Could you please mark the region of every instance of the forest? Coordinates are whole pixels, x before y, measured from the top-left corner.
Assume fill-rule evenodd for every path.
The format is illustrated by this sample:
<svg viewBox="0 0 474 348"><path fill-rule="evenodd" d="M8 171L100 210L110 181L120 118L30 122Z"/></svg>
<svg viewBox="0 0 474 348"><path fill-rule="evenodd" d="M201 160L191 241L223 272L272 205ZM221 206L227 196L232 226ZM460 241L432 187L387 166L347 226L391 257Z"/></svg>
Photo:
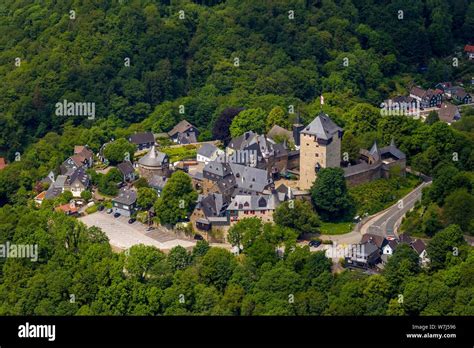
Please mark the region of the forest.
<svg viewBox="0 0 474 348"><path fill-rule="evenodd" d="M6 206L0 209L0 241L8 240L18 244L38 244L39 255L37 263L26 259L1 259L0 286L0 315L438 315L474 315L474 251L466 244L459 226L452 225L437 233L427 246L432 262L429 269L420 269L418 255L407 245L398 248L380 275L369 275L358 272L345 271L339 274L331 273L331 261L321 252L311 253L308 247L295 246L296 235L291 229L271 224L262 224L257 218L245 219L239 228L245 251L237 256L222 248L209 246L206 241L199 241L190 253L178 245L166 254L153 247L136 244L125 253L113 253L104 233L94 227L88 228L73 218L46 208L38 211L22 206ZM280 256L273 252L277 246L284 246L289 251Z"/></svg>
<svg viewBox="0 0 474 348"><path fill-rule="evenodd" d="M468 87L474 74L474 64L463 57L463 45L474 42L474 2L470 0L328 0L223 1L80 0L2 0L0 10L0 157L6 157L10 165L0 171L0 244L10 241L20 244L39 244L39 262L17 259L0 259L0 315L426 315L474 315L474 254L462 236L474 232L474 122L474 111L463 112L462 120L450 126L443 122L426 123L403 116L381 116L379 104L386 98L407 93L410 84L429 88L442 81L459 81ZM380 275L368 275L357 272L331 273L331 262L320 253L311 253L307 247L296 247L296 238L302 226L262 225L254 222L241 226L238 237L248 242L240 256L200 241L191 252L178 247L165 254L155 248L137 245L125 253L113 252L104 233L51 210L49 205L38 209L32 202L37 182L61 164L77 144L87 144L96 154L104 142L124 138L138 131L167 132L183 118L200 128L200 140L220 139L224 142L250 129L262 133L277 123L288 128L296 119L308 124L321 109L345 130L341 149L354 159L360 148L370 148L375 139L381 147L393 141L407 156L409 166L433 177L433 186L424 191L422 201L405 220L402 229L413 231L415 235L432 238L428 246L433 262L429 269L421 269L411 248L399 248ZM55 104L64 100L95 103L95 118L62 116L55 114ZM370 200L386 194L383 188L362 198ZM275 247L286 245L289 251L282 256L274 254ZM320 105L320 95L324 95L325 105Z"/></svg>

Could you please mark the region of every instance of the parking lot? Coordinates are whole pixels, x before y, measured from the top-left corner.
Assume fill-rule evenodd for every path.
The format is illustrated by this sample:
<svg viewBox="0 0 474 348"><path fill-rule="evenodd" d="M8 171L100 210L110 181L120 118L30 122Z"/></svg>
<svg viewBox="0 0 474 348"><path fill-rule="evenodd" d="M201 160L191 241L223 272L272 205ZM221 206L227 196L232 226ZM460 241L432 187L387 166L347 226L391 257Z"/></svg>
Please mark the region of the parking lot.
<svg viewBox="0 0 474 348"><path fill-rule="evenodd" d="M180 245L186 248L192 247L195 243L191 241L179 239L171 232L163 228L158 227L151 231L146 231L147 226L137 221L132 224L128 223L128 217L121 216L115 219L113 214L108 214L104 211L98 212L80 218L78 219L89 227L94 226L98 227L109 237L110 244L121 249L127 249L134 245L138 244L151 245L163 250L169 250L175 246Z"/></svg>

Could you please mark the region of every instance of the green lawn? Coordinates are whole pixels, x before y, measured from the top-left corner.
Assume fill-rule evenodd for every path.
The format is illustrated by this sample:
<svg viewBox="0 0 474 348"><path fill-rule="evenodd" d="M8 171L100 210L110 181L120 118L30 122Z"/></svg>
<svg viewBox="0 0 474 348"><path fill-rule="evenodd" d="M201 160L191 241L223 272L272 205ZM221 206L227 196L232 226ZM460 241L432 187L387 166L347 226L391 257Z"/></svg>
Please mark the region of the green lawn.
<svg viewBox="0 0 474 348"><path fill-rule="evenodd" d="M160 149L160 151L165 153L169 156L170 160L171 163L187 159L194 159L196 158L197 150L196 146L192 145L182 145L184 146L176 147L165 147Z"/></svg>
<svg viewBox="0 0 474 348"><path fill-rule="evenodd" d="M353 225L355 225L351 222L340 222L336 223L326 222L322 222L320 228L321 234L330 235L339 235L351 232L353 229Z"/></svg>

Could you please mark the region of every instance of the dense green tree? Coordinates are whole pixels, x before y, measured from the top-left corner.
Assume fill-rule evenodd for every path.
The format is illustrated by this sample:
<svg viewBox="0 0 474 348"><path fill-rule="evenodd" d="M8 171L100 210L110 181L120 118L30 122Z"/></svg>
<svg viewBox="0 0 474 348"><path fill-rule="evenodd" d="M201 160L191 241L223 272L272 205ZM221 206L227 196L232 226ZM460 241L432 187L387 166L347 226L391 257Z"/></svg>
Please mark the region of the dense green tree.
<svg viewBox="0 0 474 348"><path fill-rule="evenodd" d="M230 127L230 133L232 137L236 137L246 132L251 130L257 133L261 134L265 132L266 118L267 116L265 111L261 108L256 108L254 109L247 109L242 111L237 115L233 118L232 123Z"/></svg>
<svg viewBox="0 0 474 348"><path fill-rule="evenodd" d="M193 211L197 198L197 194L192 185L190 177L181 171L178 171L173 173L171 177L167 182L160 197L156 202L154 206L157 217L162 224L171 224L173 225L180 221L182 221Z"/></svg>
<svg viewBox="0 0 474 348"><path fill-rule="evenodd" d="M208 252L210 248L209 243L205 240L198 240L195 246L192 251L192 258L195 260L202 257Z"/></svg>
<svg viewBox="0 0 474 348"><path fill-rule="evenodd" d="M91 191L87 190L83 190L85 191L81 192L81 198L85 200L85 201L89 201L92 197L92 195Z"/></svg>
<svg viewBox="0 0 474 348"><path fill-rule="evenodd" d="M138 189L137 194L137 202L138 206L144 210L148 210L149 209L153 206L156 201L158 197L157 193L154 189L145 187L142 187Z"/></svg>
<svg viewBox="0 0 474 348"><path fill-rule="evenodd" d="M186 268L191 262L191 256L187 250L183 247L181 246L177 246L173 248L172 248L169 253L167 259L168 263L169 263L172 270L175 271L177 270Z"/></svg>
<svg viewBox="0 0 474 348"><path fill-rule="evenodd" d="M125 159L129 160L133 160L133 156L135 151L135 145L132 144L125 139L121 138L106 145L104 149L104 156L108 159L111 164L117 164L125 160Z"/></svg>
<svg viewBox="0 0 474 348"><path fill-rule="evenodd" d="M463 237L462 230L456 225L451 225L439 232L431 239L427 246L427 251L430 262L430 269L436 270L445 267L447 261L453 258L459 258L461 254L460 247L466 244L466 243Z"/></svg>
<svg viewBox="0 0 474 348"><path fill-rule="evenodd" d="M270 111L266 120L266 130L268 131L275 125L277 125L286 129L291 129L292 122L291 121L286 113L285 109L279 106L276 106Z"/></svg>
<svg viewBox="0 0 474 348"><path fill-rule="evenodd" d="M232 254L227 250L220 248L211 248L202 259L200 270L200 275L206 284L213 285L221 291L223 291L232 275L233 270L235 267L236 263Z"/></svg>
<svg viewBox="0 0 474 348"><path fill-rule="evenodd" d="M445 202L443 209L443 214L446 220L450 224L455 224L459 226L463 231L467 233L474 234L474 195L470 194L466 189L460 189L453 192L446 197Z"/></svg>
<svg viewBox="0 0 474 348"><path fill-rule="evenodd" d="M343 170L339 168L324 168L319 171L316 179L311 188L311 197L317 211L323 220L328 221L335 221L347 218L352 218L352 214L354 213L354 206L353 201L348 192Z"/></svg>
<svg viewBox="0 0 474 348"><path fill-rule="evenodd" d="M400 244L397 248L394 253L389 259L383 273L389 284L391 293L394 294L398 291L404 282L410 277L416 274L420 271L419 260L418 254L407 244Z"/></svg>
<svg viewBox="0 0 474 348"><path fill-rule="evenodd" d="M435 123L435 122L439 122L439 117L437 112L435 111L431 111L426 118L425 123L429 125L431 125Z"/></svg>
<svg viewBox="0 0 474 348"><path fill-rule="evenodd" d="M318 233L319 231L320 221L318 215L313 210L309 202L297 200L290 200L279 205L275 211L273 217L276 224L294 229L300 234L307 233Z"/></svg>
<svg viewBox="0 0 474 348"><path fill-rule="evenodd" d="M358 140L357 139L351 132L345 132L342 139L341 145L342 157L343 161L349 162L353 163L359 159L359 154L361 147ZM346 153L347 155L347 160L346 157Z"/></svg>

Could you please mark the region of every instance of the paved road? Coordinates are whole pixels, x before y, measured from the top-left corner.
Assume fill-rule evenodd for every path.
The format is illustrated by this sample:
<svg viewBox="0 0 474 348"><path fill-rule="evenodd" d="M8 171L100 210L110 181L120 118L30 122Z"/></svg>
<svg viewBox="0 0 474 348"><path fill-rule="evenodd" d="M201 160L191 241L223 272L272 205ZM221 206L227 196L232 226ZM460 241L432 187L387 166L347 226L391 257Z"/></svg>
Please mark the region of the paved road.
<svg viewBox="0 0 474 348"><path fill-rule="evenodd" d="M370 233L381 235L387 237L396 237L396 229L397 229L401 219L408 211L412 209L417 201L421 199L423 188L431 184L431 180L421 184L398 202L379 215L374 219L367 221L368 226L364 229Z"/></svg>

